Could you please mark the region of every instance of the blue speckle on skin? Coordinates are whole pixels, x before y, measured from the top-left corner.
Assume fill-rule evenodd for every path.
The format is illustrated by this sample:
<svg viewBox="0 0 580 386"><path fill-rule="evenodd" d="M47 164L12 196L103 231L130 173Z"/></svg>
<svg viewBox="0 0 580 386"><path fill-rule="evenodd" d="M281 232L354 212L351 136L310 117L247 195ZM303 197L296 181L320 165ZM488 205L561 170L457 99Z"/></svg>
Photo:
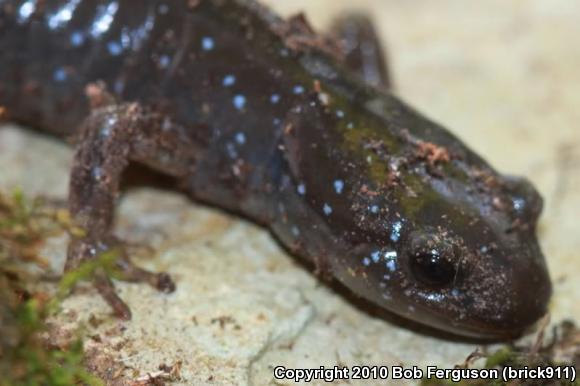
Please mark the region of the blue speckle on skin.
<svg viewBox="0 0 580 386"><path fill-rule="evenodd" d="M94 167L91 172L92 176L94 180L99 181L104 177L104 172L102 168L100 167Z"/></svg>
<svg viewBox="0 0 580 386"><path fill-rule="evenodd" d="M433 302L441 302L443 299L444 295L440 293L429 293L428 295L427 293L426 299Z"/></svg>
<svg viewBox="0 0 580 386"><path fill-rule="evenodd" d="M158 8L159 13L163 15L167 14L169 11L169 6L166 4L160 4Z"/></svg>
<svg viewBox="0 0 580 386"><path fill-rule="evenodd" d="M396 269L396 261L394 260L390 260L386 262L386 266L387 268L390 272L394 272Z"/></svg>
<svg viewBox="0 0 580 386"><path fill-rule="evenodd" d="M323 211L326 216L330 216L331 215L333 211L331 206L326 203L325 203L323 207Z"/></svg>
<svg viewBox="0 0 580 386"><path fill-rule="evenodd" d="M345 114L344 111L340 110L337 110L336 112L336 116L339 118L344 118Z"/></svg>
<svg viewBox="0 0 580 386"><path fill-rule="evenodd" d="M18 12L19 16L18 18L19 22L23 22L27 20L34 12L36 8L35 1L31 0L27 0L20 8Z"/></svg>
<svg viewBox="0 0 580 386"><path fill-rule="evenodd" d="M369 266L371 262L371 261L368 257L364 257L362 260L362 264L366 266Z"/></svg>
<svg viewBox="0 0 580 386"><path fill-rule="evenodd" d="M525 204L526 204L525 200L522 198L516 197L518 198L514 198L513 201L512 200L514 210L520 212L525 208Z"/></svg>
<svg viewBox="0 0 580 386"><path fill-rule="evenodd" d="M159 62L158 63L161 68L167 68L170 64L171 61L169 56L167 55L163 55L159 58Z"/></svg>
<svg viewBox="0 0 580 386"><path fill-rule="evenodd" d="M369 208L371 212L371 213L375 214L379 213L379 206L377 205L373 205Z"/></svg>
<svg viewBox="0 0 580 386"><path fill-rule="evenodd" d="M343 190L344 186L344 181L343 181L339 179L334 181L334 187L335 191L337 194L341 194Z"/></svg>
<svg viewBox="0 0 580 386"><path fill-rule="evenodd" d="M233 103L236 108L236 109L240 110L244 109L244 108L246 104L246 97L242 95L235 95L233 99Z"/></svg>
<svg viewBox="0 0 580 386"><path fill-rule="evenodd" d="M384 255L385 259L392 260L396 259L397 257L398 256L396 251L386 251Z"/></svg>
<svg viewBox="0 0 580 386"><path fill-rule="evenodd" d="M97 8L97 14L90 27L90 33L92 37L96 39L99 38L108 31L110 27L114 20L115 15L118 10L119 6L118 2L112 0L108 5Z"/></svg>
<svg viewBox="0 0 580 386"><path fill-rule="evenodd" d="M306 191L306 188L304 184L302 183L297 186L297 192L301 195L305 195Z"/></svg>
<svg viewBox="0 0 580 386"><path fill-rule="evenodd" d="M451 295L454 297L458 297L460 295L460 291L456 288L453 288L451 291Z"/></svg>
<svg viewBox="0 0 580 386"><path fill-rule="evenodd" d="M202 47L204 51L209 51L214 49L215 45L214 39L211 37L207 37L207 36L202 38Z"/></svg>
<svg viewBox="0 0 580 386"><path fill-rule="evenodd" d="M294 237L298 237L300 235L300 231L297 226L292 226L291 229L292 234Z"/></svg>
<svg viewBox="0 0 580 386"><path fill-rule="evenodd" d="M377 264L380 258L380 253L379 251L375 251L371 253L371 255L372 261Z"/></svg>
<svg viewBox="0 0 580 386"><path fill-rule="evenodd" d="M390 237L393 242L397 242L400 238L401 234L400 233L402 229L402 222L400 221L398 221L393 224L393 225Z"/></svg>
<svg viewBox="0 0 580 386"><path fill-rule="evenodd" d="M293 93L297 95L300 94L304 93L305 90L303 86L301 85L295 85L293 89Z"/></svg>
<svg viewBox="0 0 580 386"><path fill-rule="evenodd" d="M237 143L241 145L245 144L246 140L246 137L244 133L242 132L240 132L236 134L235 139Z"/></svg>
<svg viewBox="0 0 580 386"><path fill-rule="evenodd" d="M67 74L64 68L60 67L56 69L53 74L53 80L57 82L62 82L66 80L67 78Z"/></svg>
<svg viewBox="0 0 580 386"><path fill-rule="evenodd" d="M71 34L70 41L73 46L78 47L84 44L85 40L85 38L82 32L76 31Z"/></svg>
<svg viewBox="0 0 580 386"><path fill-rule="evenodd" d="M238 153L236 149L234 144L230 142L229 141L226 145L226 149L228 154L230 158L234 159L238 157Z"/></svg>
<svg viewBox="0 0 580 386"><path fill-rule="evenodd" d="M272 104L276 104L280 101L281 97L279 94L272 94L270 97L270 101Z"/></svg>
<svg viewBox="0 0 580 386"><path fill-rule="evenodd" d="M108 52L113 56L117 56L121 54L122 52L122 48L121 44L115 41L109 41L107 45Z"/></svg>
<svg viewBox="0 0 580 386"><path fill-rule="evenodd" d="M234 85L236 81L236 77L235 76L230 74L224 77L222 83L224 87L228 87Z"/></svg>

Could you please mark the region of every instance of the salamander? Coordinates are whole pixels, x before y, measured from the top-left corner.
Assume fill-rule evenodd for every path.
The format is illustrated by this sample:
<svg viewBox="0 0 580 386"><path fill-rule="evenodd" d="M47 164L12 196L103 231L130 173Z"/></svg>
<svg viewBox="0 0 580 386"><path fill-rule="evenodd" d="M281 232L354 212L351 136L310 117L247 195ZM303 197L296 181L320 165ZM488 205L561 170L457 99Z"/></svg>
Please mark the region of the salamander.
<svg viewBox="0 0 580 386"><path fill-rule="evenodd" d="M7 119L32 126L76 143L68 201L72 217L86 232L70 241L65 271L122 244L113 233L115 203L123 171L130 162L145 164L176 179L185 192L194 199L238 214L267 227L283 246L363 299L402 317L463 337L505 339L520 335L546 313L552 286L535 227L542 210L542 198L527 179L502 175L454 135L394 95L383 54L370 24L360 17L348 17L337 23L329 35L316 34L302 15L285 20L254 0L1 0L0 9L0 105ZM169 293L176 287L168 274L148 272L133 265L125 255L118 261L125 280L146 282ZM111 279L103 272L95 273L94 285L120 318L131 318L130 308L117 296Z"/></svg>

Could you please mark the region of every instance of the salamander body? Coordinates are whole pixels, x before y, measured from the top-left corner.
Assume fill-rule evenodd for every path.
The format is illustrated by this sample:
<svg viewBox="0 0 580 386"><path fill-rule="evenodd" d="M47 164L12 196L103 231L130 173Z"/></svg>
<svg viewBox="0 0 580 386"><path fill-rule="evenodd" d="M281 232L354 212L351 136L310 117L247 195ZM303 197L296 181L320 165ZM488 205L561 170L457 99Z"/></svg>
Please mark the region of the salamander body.
<svg viewBox="0 0 580 386"><path fill-rule="evenodd" d="M269 228L286 248L315 265L319 271L332 276L356 294L385 309L418 322L459 335L484 338L508 338L519 334L544 314L551 294L550 278L534 231L543 201L528 181L501 175L444 128L426 118L379 85L366 81L330 41L311 32L304 20L286 22L252 0L209 0L193 1L145 0L101 1L71 0L0 0L0 103L10 120L22 122L57 135L75 139L77 148L71 177L70 206L74 218L88 230L88 237L71 241L67 269L114 244L111 228L120 175L129 160L144 163L176 178L192 198L238 213ZM107 278L95 281L102 295L126 315ZM151 275L144 278L161 289L172 290L168 277ZM137 277L143 270L132 270L128 276Z"/></svg>

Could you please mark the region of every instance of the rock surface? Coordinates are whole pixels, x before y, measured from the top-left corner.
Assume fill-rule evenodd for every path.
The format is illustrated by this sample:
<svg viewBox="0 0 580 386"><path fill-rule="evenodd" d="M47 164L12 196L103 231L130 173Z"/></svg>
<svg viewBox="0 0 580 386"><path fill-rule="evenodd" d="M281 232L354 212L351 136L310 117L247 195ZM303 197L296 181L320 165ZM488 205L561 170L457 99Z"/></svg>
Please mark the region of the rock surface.
<svg viewBox="0 0 580 386"><path fill-rule="evenodd" d="M74 329L80 324L92 325L89 331L102 337L102 343L89 339L86 348L100 354L92 365L108 372L112 383L124 384L157 372L159 365L181 363L181 380L175 384L252 385L287 384L273 379L272 368L277 365L296 368L342 365L437 365L449 367L461 362L476 348L475 344L453 342L420 334L365 313L324 285L282 250L266 231L244 221L193 203L178 194L145 188L131 191L121 199L117 234L131 241L152 246L156 253L137 251L138 263L152 269L169 271L177 281L178 291L170 295L158 294L144 285L117 284L121 295L132 307L134 319L127 323L109 318L109 310L90 287L83 287L65 302L63 315L56 321L62 329ZM567 318L580 320L580 276L578 225L580 209L580 108L580 49L573 42L580 33L580 2L573 0L540 1L494 0L471 2L456 0L427 1L358 0L356 6L373 14L388 45L397 93L426 114L450 128L501 171L529 177L547 200L540 226L540 236L556 289L551 306L552 324ZM20 186L29 194L65 198L72 151L67 146L45 137L6 124L0 128L0 188ZM323 28L334 15L350 7L349 1L323 0L269 1L273 7L284 14L304 9L316 27ZM66 239L49 241L44 254L53 258L55 271L62 268ZM352 384L377 384L373 381Z"/></svg>

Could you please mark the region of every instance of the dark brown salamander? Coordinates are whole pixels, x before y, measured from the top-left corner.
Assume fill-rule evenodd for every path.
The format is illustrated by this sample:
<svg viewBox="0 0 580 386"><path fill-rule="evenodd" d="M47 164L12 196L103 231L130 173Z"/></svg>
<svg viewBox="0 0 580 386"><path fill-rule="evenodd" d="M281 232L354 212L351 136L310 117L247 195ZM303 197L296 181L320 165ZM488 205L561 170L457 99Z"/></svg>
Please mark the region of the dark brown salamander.
<svg viewBox="0 0 580 386"><path fill-rule="evenodd" d="M449 132L427 119L387 92L388 78L379 47L372 38L372 28L351 17L334 28L346 43L344 48L314 33L300 16L286 22L252 0L0 0L0 104L9 118L63 136L75 136L78 143L71 176L69 204L72 215L89 235L71 242L66 270L111 248L116 242L112 234L114 207L122 171L130 161L146 164L178 179L192 197L238 213L268 227L285 246L340 281L353 292L390 311L422 323L463 336L501 338L518 335L545 313L552 287L535 231L543 200L527 181L502 176ZM174 290L168 275L148 273L122 260L126 280L147 281L162 290ZM102 273L95 280L96 286L120 316L129 318L131 312L117 296L110 280Z"/></svg>

